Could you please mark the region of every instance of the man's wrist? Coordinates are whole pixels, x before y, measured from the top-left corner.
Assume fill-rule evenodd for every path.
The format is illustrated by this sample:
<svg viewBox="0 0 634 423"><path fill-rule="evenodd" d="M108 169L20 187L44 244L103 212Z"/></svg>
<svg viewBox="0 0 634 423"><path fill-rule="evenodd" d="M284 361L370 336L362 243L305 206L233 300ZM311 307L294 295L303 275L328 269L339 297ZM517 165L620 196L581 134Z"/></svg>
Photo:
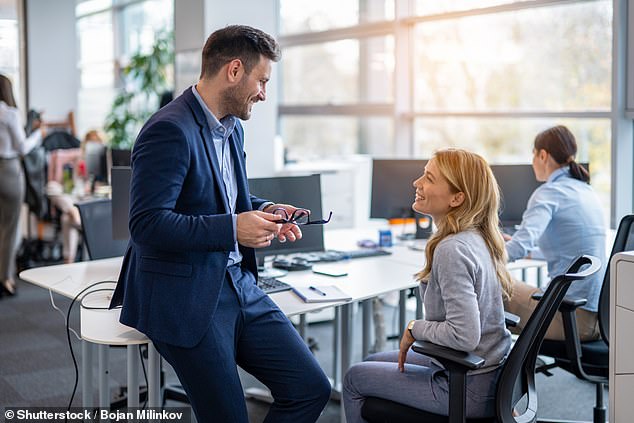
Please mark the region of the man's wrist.
<svg viewBox="0 0 634 423"><path fill-rule="evenodd" d="M275 203L271 202L264 202L260 207L260 211L266 212L270 212L266 210L270 208L272 212L272 206L275 206Z"/></svg>

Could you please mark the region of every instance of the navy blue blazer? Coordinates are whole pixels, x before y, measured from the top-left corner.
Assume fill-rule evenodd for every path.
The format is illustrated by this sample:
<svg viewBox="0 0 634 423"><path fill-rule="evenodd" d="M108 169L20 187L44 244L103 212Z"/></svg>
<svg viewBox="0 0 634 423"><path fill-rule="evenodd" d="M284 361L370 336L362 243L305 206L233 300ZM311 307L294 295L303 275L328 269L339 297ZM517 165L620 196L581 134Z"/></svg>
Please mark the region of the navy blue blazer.
<svg viewBox="0 0 634 423"><path fill-rule="evenodd" d="M124 259L118 283L111 302L111 307L123 304L120 320L123 324L133 327L153 339L183 347L193 347L202 339L215 311L230 252L234 247L233 220L228 206L221 174L209 127L202 108L189 88L183 94L153 115L140 131L133 150L129 225L131 237ZM250 195L247 181L242 127L238 121L229 142L237 180L238 190L236 213L257 209L265 200ZM243 256L242 266L258 277L254 249L238 246Z"/></svg>

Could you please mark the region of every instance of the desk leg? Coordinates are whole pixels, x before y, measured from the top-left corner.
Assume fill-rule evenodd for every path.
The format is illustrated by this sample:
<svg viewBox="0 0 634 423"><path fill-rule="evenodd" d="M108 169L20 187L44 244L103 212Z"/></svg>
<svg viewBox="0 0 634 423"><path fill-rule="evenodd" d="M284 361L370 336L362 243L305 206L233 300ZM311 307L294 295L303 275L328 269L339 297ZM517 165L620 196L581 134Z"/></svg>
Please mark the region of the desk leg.
<svg viewBox="0 0 634 423"><path fill-rule="evenodd" d="M521 274L522 282L526 282L527 280L527 275L526 268L522 268L521 270Z"/></svg>
<svg viewBox="0 0 634 423"><path fill-rule="evenodd" d="M407 299L406 294L406 290L400 290L399 293L399 327L398 332L400 335L407 324L406 317L406 301Z"/></svg>
<svg viewBox="0 0 634 423"><path fill-rule="evenodd" d="M148 407L161 407L162 405L161 401L160 382L160 356L152 343L148 343Z"/></svg>
<svg viewBox="0 0 634 423"><path fill-rule="evenodd" d="M373 299L368 299L363 301L362 302L362 359L368 356L370 347L370 336L371 322L373 303Z"/></svg>
<svg viewBox="0 0 634 423"><path fill-rule="evenodd" d="M341 315L341 337L340 335L341 343L341 378L343 379L351 363L352 345L352 303L347 303L339 307ZM346 422L343 404L342 400L340 410L340 419L341 423L345 423Z"/></svg>
<svg viewBox="0 0 634 423"><path fill-rule="evenodd" d="M540 288L541 288L542 284L542 268L543 267L539 266L537 268L536 266L536 271L537 275L536 279L537 287Z"/></svg>
<svg viewBox="0 0 634 423"><path fill-rule="evenodd" d="M82 369L81 367L82 375L82 406L85 408L91 408L94 406L93 395L93 350L94 352L93 344L83 339L81 343L82 347Z"/></svg>
<svg viewBox="0 0 634 423"><path fill-rule="evenodd" d="M98 344L99 378L99 407L102 409L109 409L110 407L109 373L109 345Z"/></svg>
<svg viewBox="0 0 634 423"><path fill-rule="evenodd" d="M333 331L334 335L333 340L333 387L335 391L339 391L341 381L339 369L340 370L339 362L340 364L340 358L339 354L340 350L341 317L341 312L340 307L335 307L335 318L333 322Z"/></svg>
<svg viewBox="0 0 634 423"><path fill-rule="evenodd" d="M127 392L128 396L127 401L128 408L139 407L139 379L138 375L139 369L139 345L127 345Z"/></svg>

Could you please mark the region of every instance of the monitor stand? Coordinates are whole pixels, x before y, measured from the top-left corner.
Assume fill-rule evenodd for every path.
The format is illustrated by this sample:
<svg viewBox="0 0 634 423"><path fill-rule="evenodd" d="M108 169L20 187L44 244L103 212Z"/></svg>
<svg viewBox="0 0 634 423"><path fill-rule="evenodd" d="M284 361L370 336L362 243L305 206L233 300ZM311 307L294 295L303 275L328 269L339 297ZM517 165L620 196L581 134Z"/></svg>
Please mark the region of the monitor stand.
<svg viewBox="0 0 634 423"><path fill-rule="evenodd" d="M287 270L286 270L274 268L271 267L263 268L258 267L258 277L275 278L282 277L289 273L288 272Z"/></svg>
<svg viewBox="0 0 634 423"><path fill-rule="evenodd" d="M271 267L272 262L270 260L267 267L265 261L265 257L258 254L256 258L258 273L258 277L268 277L275 278L285 276L288 272L282 269L278 269ZM274 258L271 255L270 258Z"/></svg>
<svg viewBox="0 0 634 423"><path fill-rule="evenodd" d="M432 234L433 225L432 224L432 217L428 215L422 214L417 214L415 217L415 232L403 233L396 236L397 239L401 241L409 241L417 239L428 239Z"/></svg>
<svg viewBox="0 0 634 423"><path fill-rule="evenodd" d="M416 215L415 220L416 230L414 239L427 239L431 236L433 232L432 217L424 214L419 214L421 215Z"/></svg>

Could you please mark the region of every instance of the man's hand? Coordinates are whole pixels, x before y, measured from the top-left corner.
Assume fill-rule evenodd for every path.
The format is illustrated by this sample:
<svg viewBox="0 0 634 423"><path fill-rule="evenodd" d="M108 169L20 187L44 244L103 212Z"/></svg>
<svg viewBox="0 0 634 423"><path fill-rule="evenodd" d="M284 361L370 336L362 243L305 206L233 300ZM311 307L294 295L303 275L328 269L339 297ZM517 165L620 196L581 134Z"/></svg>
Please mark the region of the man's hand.
<svg viewBox="0 0 634 423"><path fill-rule="evenodd" d="M279 218L278 216L261 211L251 211L241 213L237 215L236 224L237 239L238 243L247 247L256 248L261 248L269 246L271 242L280 232L282 225L275 223Z"/></svg>
<svg viewBox="0 0 634 423"><path fill-rule="evenodd" d="M407 328L405 328L400 343L398 359L398 368L400 372L404 372L404 365L406 361L407 354L411 346L415 341L410 332Z"/></svg>
<svg viewBox="0 0 634 423"><path fill-rule="evenodd" d="M286 240L293 242L297 240L302 238L302 233L300 228L296 225L291 223L287 223L282 225L281 229L278 235L278 240L282 243L286 242ZM274 210L280 208L286 210L287 215L290 217L298 208L291 205L283 204L273 204L268 206L263 210L269 213L273 213Z"/></svg>

